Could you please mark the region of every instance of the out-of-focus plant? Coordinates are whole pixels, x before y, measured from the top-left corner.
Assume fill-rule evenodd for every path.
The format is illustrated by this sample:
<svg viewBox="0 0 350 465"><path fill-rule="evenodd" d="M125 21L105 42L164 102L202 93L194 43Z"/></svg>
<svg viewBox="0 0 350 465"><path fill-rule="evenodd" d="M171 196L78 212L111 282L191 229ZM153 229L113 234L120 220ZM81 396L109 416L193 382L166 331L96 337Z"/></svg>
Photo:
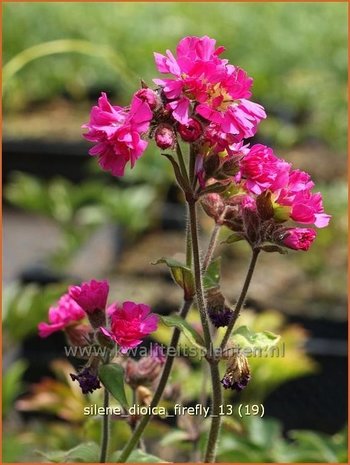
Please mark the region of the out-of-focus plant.
<svg viewBox="0 0 350 465"><path fill-rule="evenodd" d="M5 371L2 380L2 411L4 418L9 413L17 396L22 393L24 387L22 381L22 376L26 368L26 363L22 360L18 360L13 363Z"/></svg>
<svg viewBox="0 0 350 465"><path fill-rule="evenodd" d="M260 403L275 389L280 385L290 380L311 374L317 369L317 364L305 353L305 345L308 337L306 331L298 324L288 324L282 314L271 309L258 314L246 308L241 317L242 324L247 326L257 333L263 330L267 327L281 336L280 341L274 346L273 350L262 352L262 356L252 354L249 358L249 363L254 374L254 383L250 383L240 394L239 401L246 401ZM172 377L172 382L177 383L181 388L183 402L197 402L206 392L209 396L209 382L197 383L203 372L203 367L197 356L190 357L191 363L187 363L184 359L179 361L175 367ZM171 333L170 328L161 325L154 337L159 343L165 343L169 338ZM191 354L190 350L194 347L188 339L182 335L179 344L182 350L187 352L186 355ZM191 310L188 316L188 321L195 327L199 326L198 312ZM225 393L225 400L231 403L237 401L230 393ZM221 328L217 333L217 338L222 337L223 332Z"/></svg>
<svg viewBox="0 0 350 465"><path fill-rule="evenodd" d="M261 133L281 146L287 146L311 137L321 139L345 152L347 124L346 110L347 60L346 3L264 3L257 5L241 3L208 3L203 8L201 4L168 2L161 5L149 3L101 4L34 4L4 5L4 64L8 63L17 54L30 47L47 41L72 39L91 42L96 48L112 46L137 75L149 80L154 76L152 66L147 58L155 49L162 50L188 32L195 35L212 35L230 46L228 57L255 76L254 93L273 113L261 128ZM119 71L111 73L110 65L99 58L76 54L61 54L36 60L23 69L12 82L5 109L22 109L34 102L52 99L56 95L67 94L77 100L86 98L91 89L106 88L118 91L124 83ZM120 94L121 103L126 98ZM136 86L137 77L131 83Z"/></svg>
<svg viewBox="0 0 350 465"><path fill-rule="evenodd" d="M127 232L127 237L132 238L150 226L154 213L152 206L155 200L156 194L155 188L145 184L123 188L113 187L102 184L98 181L89 181L76 185L66 179L58 178L45 182L33 176L21 172L13 173L11 181L5 188L5 198L12 204L25 210L45 216L53 220L59 228L61 235L61 243L57 250L53 251L50 260L51 264L62 268L72 259L74 254L91 235L98 226L113 222L121 224Z"/></svg>
<svg viewBox="0 0 350 465"><path fill-rule="evenodd" d="M223 423L223 432L218 457L219 461L226 462L236 461L242 463L250 462L261 463L347 463L347 433L345 429L332 436L313 431L301 430L288 431L287 438L283 436L281 424L277 420L270 418L260 418L256 416L244 417L243 423L239 423L226 417Z"/></svg>
<svg viewBox="0 0 350 465"><path fill-rule="evenodd" d="M94 395L90 400L83 395L78 385L72 381L69 375L71 368L70 364L65 361L57 360L51 363L51 367L57 378L58 379L49 378L43 379L40 383L32 385L30 390L30 394L23 398L19 399L16 403L16 408L21 411L37 411L54 415L58 418L73 423L81 423L84 419L84 407L89 405L89 401L94 402L98 396Z"/></svg>
<svg viewBox="0 0 350 465"><path fill-rule="evenodd" d="M205 381L210 378L211 416L203 458L204 462L215 463L224 405L223 389L242 392L252 378L247 354L264 353L276 348L281 337L265 329L256 332L245 324L236 328L260 253L286 253L290 250L308 251L317 236L316 230L299 225L327 226L332 217L324 211L321 194L311 192L315 184L308 173L292 167L290 163L276 156L271 148L261 144L250 145L247 140L254 136L261 121L267 117L264 107L250 99L253 80L244 70L219 57L225 49L208 36L198 37L184 37L177 45L175 57L168 49L165 56L155 51L154 56L158 71L171 77L153 80L157 87L151 89L143 80L127 108L113 105L104 91L91 111L90 120L82 127L88 130L83 137L94 144L89 151L89 155L96 157L101 168L115 177L123 177L128 163L132 167L144 153L150 140L154 140L162 155L170 162L178 185L186 202L187 216L185 263L170 257L161 257L154 264L166 264L175 283L183 290L183 300L177 315L154 315L149 305L126 301L107 305L109 294L109 282L92 280L77 286L71 286L54 307L49 308L48 321L38 324L39 335L44 339L57 331L64 331L69 345L90 351L83 368L76 374L70 374L85 394L104 387L104 413L100 450L91 445L94 454L100 451L99 460L103 464L110 458L125 463L140 446L143 434L168 387L173 364L181 334L197 349L197 355L203 362L203 399L196 407L207 403ZM232 232L225 243L245 241L251 250L249 265L236 304L232 306L220 288L220 257L214 259L219 232L224 225ZM131 429L131 435L121 452L109 450L110 395L118 401ZM158 347L137 363L123 356L158 329L159 322L173 329L166 357ZM198 206L215 222L206 252L202 254L198 231ZM124 383L133 391L132 401L147 406L141 418L129 409ZM201 421L194 427L189 424L196 455L201 434L206 426ZM194 325L185 319L194 303L201 324ZM270 383L279 384L281 376ZM218 328L225 328L217 338ZM272 322L280 329L280 322ZM77 448L88 448L86 443ZM138 214L131 208L130 214ZM295 333L288 337L294 340Z"/></svg>
<svg viewBox="0 0 350 465"><path fill-rule="evenodd" d="M59 297L67 286L63 284L52 284L42 287L36 284L29 284L24 286L16 282L6 286L4 290L2 311L4 335L9 344L22 341L26 337L36 332L38 323L44 318L47 313L47 308L51 306Z"/></svg>

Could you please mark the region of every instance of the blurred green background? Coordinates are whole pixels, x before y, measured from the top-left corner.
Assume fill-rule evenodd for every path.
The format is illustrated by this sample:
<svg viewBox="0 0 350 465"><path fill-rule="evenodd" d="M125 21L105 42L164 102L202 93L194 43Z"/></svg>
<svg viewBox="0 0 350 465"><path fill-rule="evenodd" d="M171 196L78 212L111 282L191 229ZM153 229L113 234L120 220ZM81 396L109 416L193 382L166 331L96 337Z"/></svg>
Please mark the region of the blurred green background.
<svg viewBox="0 0 350 465"><path fill-rule="evenodd" d="M170 168L152 146L121 182L101 173L87 155L88 146L81 138L81 127L101 91L107 91L114 104L128 104L142 77L149 85L157 75L152 52L174 50L179 39L187 35L209 35L226 47L225 57L254 77L253 100L266 106L269 118L261 124L255 140L272 145L278 154L311 173L324 198L327 213L333 214L330 227L320 231L316 242L309 253L290 253L287 257L265 253L257 269L243 321L252 328L279 332L287 345L286 359L252 360L254 383L235 401L262 402L267 405L267 419L225 420L219 458L224 461L261 462L346 462L346 432L344 428L347 393L346 374L346 342L347 190L346 165L347 115L347 5L341 3L4 3L3 7L3 109L4 169L4 368L5 462L38 460L32 445L47 452L73 448L79 441L99 441L99 419L91 418L86 424L80 412L90 401L72 386L67 375L71 367L62 358L63 338L39 341L35 328L71 280L110 277L113 297L147 302L158 312L174 311L182 297L164 271L148 264L163 255L171 256L182 251L183 202L173 184ZM146 437L152 452L170 460L187 460L191 452L191 424L179 422L171 426L155 420ZM219 247L223 258L222 288L229 299L236 300L246 266L248 247L240 244ZM197 361L179 359L172 382L177 390L182 385L181 402L195 402L199 397L201 368ZM126 426L114 421L113 448L120 448L129 433ZM201 220L204 242L213 224L204 215ZM161 331L157 337L165 343L170 335ZM43 376L52 377L46 386ZM98 393L91 401L100 401Z"/></svg>
<svg viewBox="0 0 350 465"><path fill-rule="evenodd" d="M89 41L102 56L95 58L76 53L51 56L29 63L9 81L4 98L5 111L20 111L38 103L52 99L58 95L66 96L78 101L84 101L91 93L106 89L114 90L122 104L128 102L131 90L138 86L138 76L150 83L156 72L152 58L153 50L162 52L167 48L174 49L179 39L186 35L210 35L227 48L226 56L234 63L244 68L254 79L254 98L269 109L269 119L261 125L261 135L273 137L275 144L289 145L310 138L317 138L338 149L345 150L347 121L346 104L347 64L347 5L343 3L302 3L296 6L292 3L178 3L155 4L150 3L24 4L4 4L3 60L5 64L19 52L38 43L62 39L76 39ZM114 68L106 47L114 53ZM277 124L276 119L282 119L283 124Z"/></svg>

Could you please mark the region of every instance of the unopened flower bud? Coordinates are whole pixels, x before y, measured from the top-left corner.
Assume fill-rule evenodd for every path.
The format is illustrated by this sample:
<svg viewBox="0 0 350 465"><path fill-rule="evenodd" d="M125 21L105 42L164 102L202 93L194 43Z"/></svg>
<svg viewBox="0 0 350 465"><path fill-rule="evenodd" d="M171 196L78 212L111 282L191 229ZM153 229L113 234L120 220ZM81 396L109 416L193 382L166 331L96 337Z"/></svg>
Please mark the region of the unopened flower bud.
<svg viewBox="0 0 350 465"><path fill-rule="evenodd" d="M171 148L172 150L175 146L176 142L176 137L174 132L171 126L167 124L160 124L157 128L155 132L155 141L157 146L163 150Z"/></svg>
<svg viewBox="0 0 350 465"><path fill-rule="evenodd" d="M201 199L201 204L203 208L207 215L214 219L216 223L220 222L220 218L221 218L225 209L225 202L219 194L215 193L209 193L211 194L204 195Z"/></svg>
<svg viewBox="0 0 350 465"><path fill-rule="evenodd" d="M261 221L257 212L255 203L253 199L246 195L242 202L242 216L245 234L247 239L251 245L256 245L257 241L259 241L260 237L260 229Z"/></svg>
<svg viewBox="0 0 350 465"><path fill-rule="evenodd" d="M247 385L251 377L250 370L247 358L244 354L239 351L235 353L230 358L227 365L227 369L223 378L221 381L225 389L230 389L235 390L238 392L242 391Z"/></svg>
<svg viewBox="0 0 350 465"><path fill-rule="evenodd" d="M272 202L271 197L271 192L267 191L264 192L257 196L256 200L256 204L257 210L259 215L262 220L268 220L274 217L274 211Z"/></svg>
<svg viewBox="0 0 350 465"><path fill-rule="evenodd" d="M211 178L212 177L216 177L218 170L220 166L220 159L218 155L216 154L211 154L206 156L205 156L203 160L203 170L207 179Z"/></svg>
<svg viewBox="0 0 350 465"><path fill-rule="evenodd" d="M198 120L191 118L186 125L180 124L178 126L178 131L183 141L188 142L195 142L201 135L203 131L200 123Z"/></svg>
<svg viewBox="0 0 350 465"><path fill-rule="evenodd" d="M220 176L225 178L234 176L238 173L239 169L239 158L237 157L231 157L229 158L223 162L220 171Z"/></svg>
<svg viewBox="0 0 350 465"><path fill-rule="evenodd" d="M92 329L89 325L85 324L81 324L77 325L71 325L67 327L65 331L69 344L73 346L85 346L89 344L89 336Z"/></svg>
<svg viewBox="0 0 350 465"><path fill-rule="evenodd" d="M144 101L148 104L151 110L158 110L161 105L161 100L158 94L153 90L147 87L139 90L135 93L135 96Z"/></svg>
<svg viewBox="0 0 350 465"><path fill-rule="evenodd" d="M138 361L128 359L125 369L125 379L128 384L134 389L141 385L150 385L157 379L161 372L163 365L165 361L165 358L162 352L162 348L158 345L159 349L153 346L150 355L142 358Z"/></svg>

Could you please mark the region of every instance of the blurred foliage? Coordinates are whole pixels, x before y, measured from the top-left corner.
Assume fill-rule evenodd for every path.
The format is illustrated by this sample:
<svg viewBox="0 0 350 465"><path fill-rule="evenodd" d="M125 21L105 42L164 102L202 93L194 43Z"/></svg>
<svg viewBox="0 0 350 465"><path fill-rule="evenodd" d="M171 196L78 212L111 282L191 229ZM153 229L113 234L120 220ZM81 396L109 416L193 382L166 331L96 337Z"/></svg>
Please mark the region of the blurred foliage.
<svg viewBox="0 0 350 465"><path fill-rule="evenodd" d="M247 325L253 332L262 332L268 329L280 335L280 340L274 349L262 352L262 356L249 356L249 362L254 382L249 383L247 388L240 395L240 399L259 403L264 400L269 393L285 382L314 372L317 368L315 363L306 353L304 347L307 340L307 332L299 325L286 323L285 317L277 311L269 310L258 314L246 308L239 319L240 324ZM208 383L201 384L198 380L203 372L203 367L198 356L198 351L193 351L194 346L182 333L179 344L180 351L184 351L191 361L191 364L181 359L175 365L171 380L180 386L183 393L183 401L187 402L194 398L198 398L204 389L209 391L210 387ZM171 329L161 324L154 336L158 343L166 344L170 337ZM198 330L200 326L199 314L193 307L187 318L194 328ZM221 328L217 332L217 341L221 340L225 331ZM232 396L231 392L225 391L225 398L228 399ZM225 370L224 364L222 364L221 372ZM207 377L204 372L203 378Z"/></svg>
<svg viewBox="0 0 350 465"><path fill-rule="evenodd" d="M154 213L153 207L156 196L155 188L146 184L129 187L107 186L98 181L89 181L76 185L64 178L56 178L47 182L33 176L16 171L6 186L4 192L5 197L10 203L27 211L43 215L53 220L60 227L61 237L61 243L51 256L51 264L58 266L64 266L73 258L74 254L91 235L97 227L107 223L115 223L123 226L130 240L150 226Z"/></svg>
<svg viewBox="0 0 350 465"><path fill-rule="evenodd" d="M113 61L102 53L111 49L130 70L131 75L143 77L149 84L156 74L153 59L153 51L164 52L166 48L174 49L178 40L185 35L210 35L227 48L226 57L249 72L254 78L254 99L267 107L271 117L261 125L260 136L273 139L279 146L288 146L308 138L319 138L345 152L347 120L346 92L347 84L347 9L346 3L274 3L252 4L219 2L202 4L169 2L162 4L142 3L90 4L4 4L3 50L5 65L17 55L30 47L49 41L68 40L88 41L96 51L100 47L99 57L68 53L44 57L30 62L11 79L5 101L5 110L21 110L33 103L51 99L57 95L65 95L76 100L85 100L90 96L96 97L101 90L112 91L118 102L125 103L130 100L131 88L138 86L137 77L128 80L121 69L113 70Z"/></svg>
<svg viewBox="0 0 350 465"><path fill-rule="evenodd" d="M218 461L227 462L233 461L244 463L248 462L263 463L347 463L347 433L346 429L332 436L312 431L302 430L289 431L286 439L283 435L281 425L277 420L270 418L261 418L254 416L242 418L239 422L226 417L223 426L222 436L218 450Z"/></svg>
<svg viewBox="0 0 350 465"><path fill-rule="evenodd" d="M34 284L29 284L24 286L16 282L6 286L3 293L2 314L4 335L9 338L9 342L19 342L23 340L27 337L37 332L37 326L40 321L46 320L47 316L48 308L56 302L62 294L67 291L67 284L51 284L44 287Z"/></svg>
<svg viewBox="0 0 350 465"><path fill-rule="evenodd" d="M25 361L20 359L12 363L10 367L5 371L2 381L2 410L4 418L8 414L12 407L15 400L22 392L24 388L22 381L22 377L27 367Z"/></svg>
<svg viewBox="0 0 350 465"><path fill-rule="evenodd" d="M69 375L74 369L67 361L57 360L50 365L57 379L49 378L45 378L39 383L32 385L30 389L30 393L16 402L16 408L20 411L35 411L47 413L72 423L81 423L85 420L84 407L99 400L99 392L96 391L88 397L83 394L78 384L71 379Z"/></svg>

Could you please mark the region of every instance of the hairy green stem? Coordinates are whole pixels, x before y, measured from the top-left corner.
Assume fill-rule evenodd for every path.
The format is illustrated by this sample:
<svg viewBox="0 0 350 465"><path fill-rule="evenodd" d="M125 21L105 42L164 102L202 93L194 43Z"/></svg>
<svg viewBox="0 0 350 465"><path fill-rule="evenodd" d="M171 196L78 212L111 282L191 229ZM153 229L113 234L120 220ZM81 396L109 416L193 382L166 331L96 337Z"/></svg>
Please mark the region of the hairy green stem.
<svg viewBox="0 0 350 465"><path fill-rule="evenodd" d="M213 254L215 250L219 233L221 225L216 223L214 227L210 238L208 247L207 252L204 258L202 266L202 270L203 274L206 271L212 260Z"/></svg>
<svg viewBox="0 0 350 465"><path fill-rule="evenodd" d="M190 225L192 245L193 259L194 273L196 293L196 299L203 329L204 340L208 354L213 355L213 350L211 336L209 326L209 322L206 307L206 303L204 294L201 265L200 260L200 256L198 236L197 213L196 202L192 201L188 201L188 205L190 218Z"/></svg>
<svg viewBox="0 0 350 465"><path fill-rule="evenodd" d="M107 458L108 446L110 430L110 415L106 414L109 404L109 393L107 389L104 389L104 398L103 405L105 414L103 417L102 432L101 447L100 458L99 463L106 463Z"/></svg>
<svg viewBox="0 0 350 465"><path fill-rule="evenodd" d="M220 407L222 403L222 392L220 382L218 363L210 358L213 354L213 345L210 331L203 286L202 277L202 271L200 261L200 256L198 238L197 221L196 202L189 202L190 219L194 269L197 305L200 313L206 347L209 355L208 362L209 362L212 385L212 420L205 453L204 462L211 463L215 461L216 447L221 425Z"/></svg>
<svg viewBox="0 0 350 465"><path fill-rule="evenodd" d="M190 268L192 267L192 248L191 231L189 215L189 210L187 206L187 211L186 230L186 266Z"/></svg>
<svg viewBox="0 0 350 465"><path fill-rule="evenodd" d="M177 328L175 328L171 340L167 357L159 383L149 406L151 410L158 405L159 401L160 401L167 383L172 367L174 361L174 357L181 333ZM142 419L137 426L133 434L125 446L118 459L118 463L125 463L134 448L138 443L144 431L152 417L151 413L142 417ZM183 318L185 318L193 302L189 300L184 302L179 315Z"/></svg>
<svg viewBox="0 0 350 465"><path fill-rule="evenodd" d="M222 390L220 380L220 375L219 370L218 363L210 363L210 367L212 386L212 413L211 411L212 420L209 433L208 438L204 460L205 463L211 463L215 462L216 452L218 439L219 437L221 422L220 408L222 404L223 400Z"/></svg>
<svg viewBox="0 0 350 465"><path fill-rule="evenodd" d="M224 350L230 337L231 333L238 318L240 314L241 309L244 303L246 296L253 274L256 264L257 260L260 250L258 249L253 249L251 259L245 280L238 300L234 309L233 318L228 326L224 336L220 345L221 352Z"/></svg>

